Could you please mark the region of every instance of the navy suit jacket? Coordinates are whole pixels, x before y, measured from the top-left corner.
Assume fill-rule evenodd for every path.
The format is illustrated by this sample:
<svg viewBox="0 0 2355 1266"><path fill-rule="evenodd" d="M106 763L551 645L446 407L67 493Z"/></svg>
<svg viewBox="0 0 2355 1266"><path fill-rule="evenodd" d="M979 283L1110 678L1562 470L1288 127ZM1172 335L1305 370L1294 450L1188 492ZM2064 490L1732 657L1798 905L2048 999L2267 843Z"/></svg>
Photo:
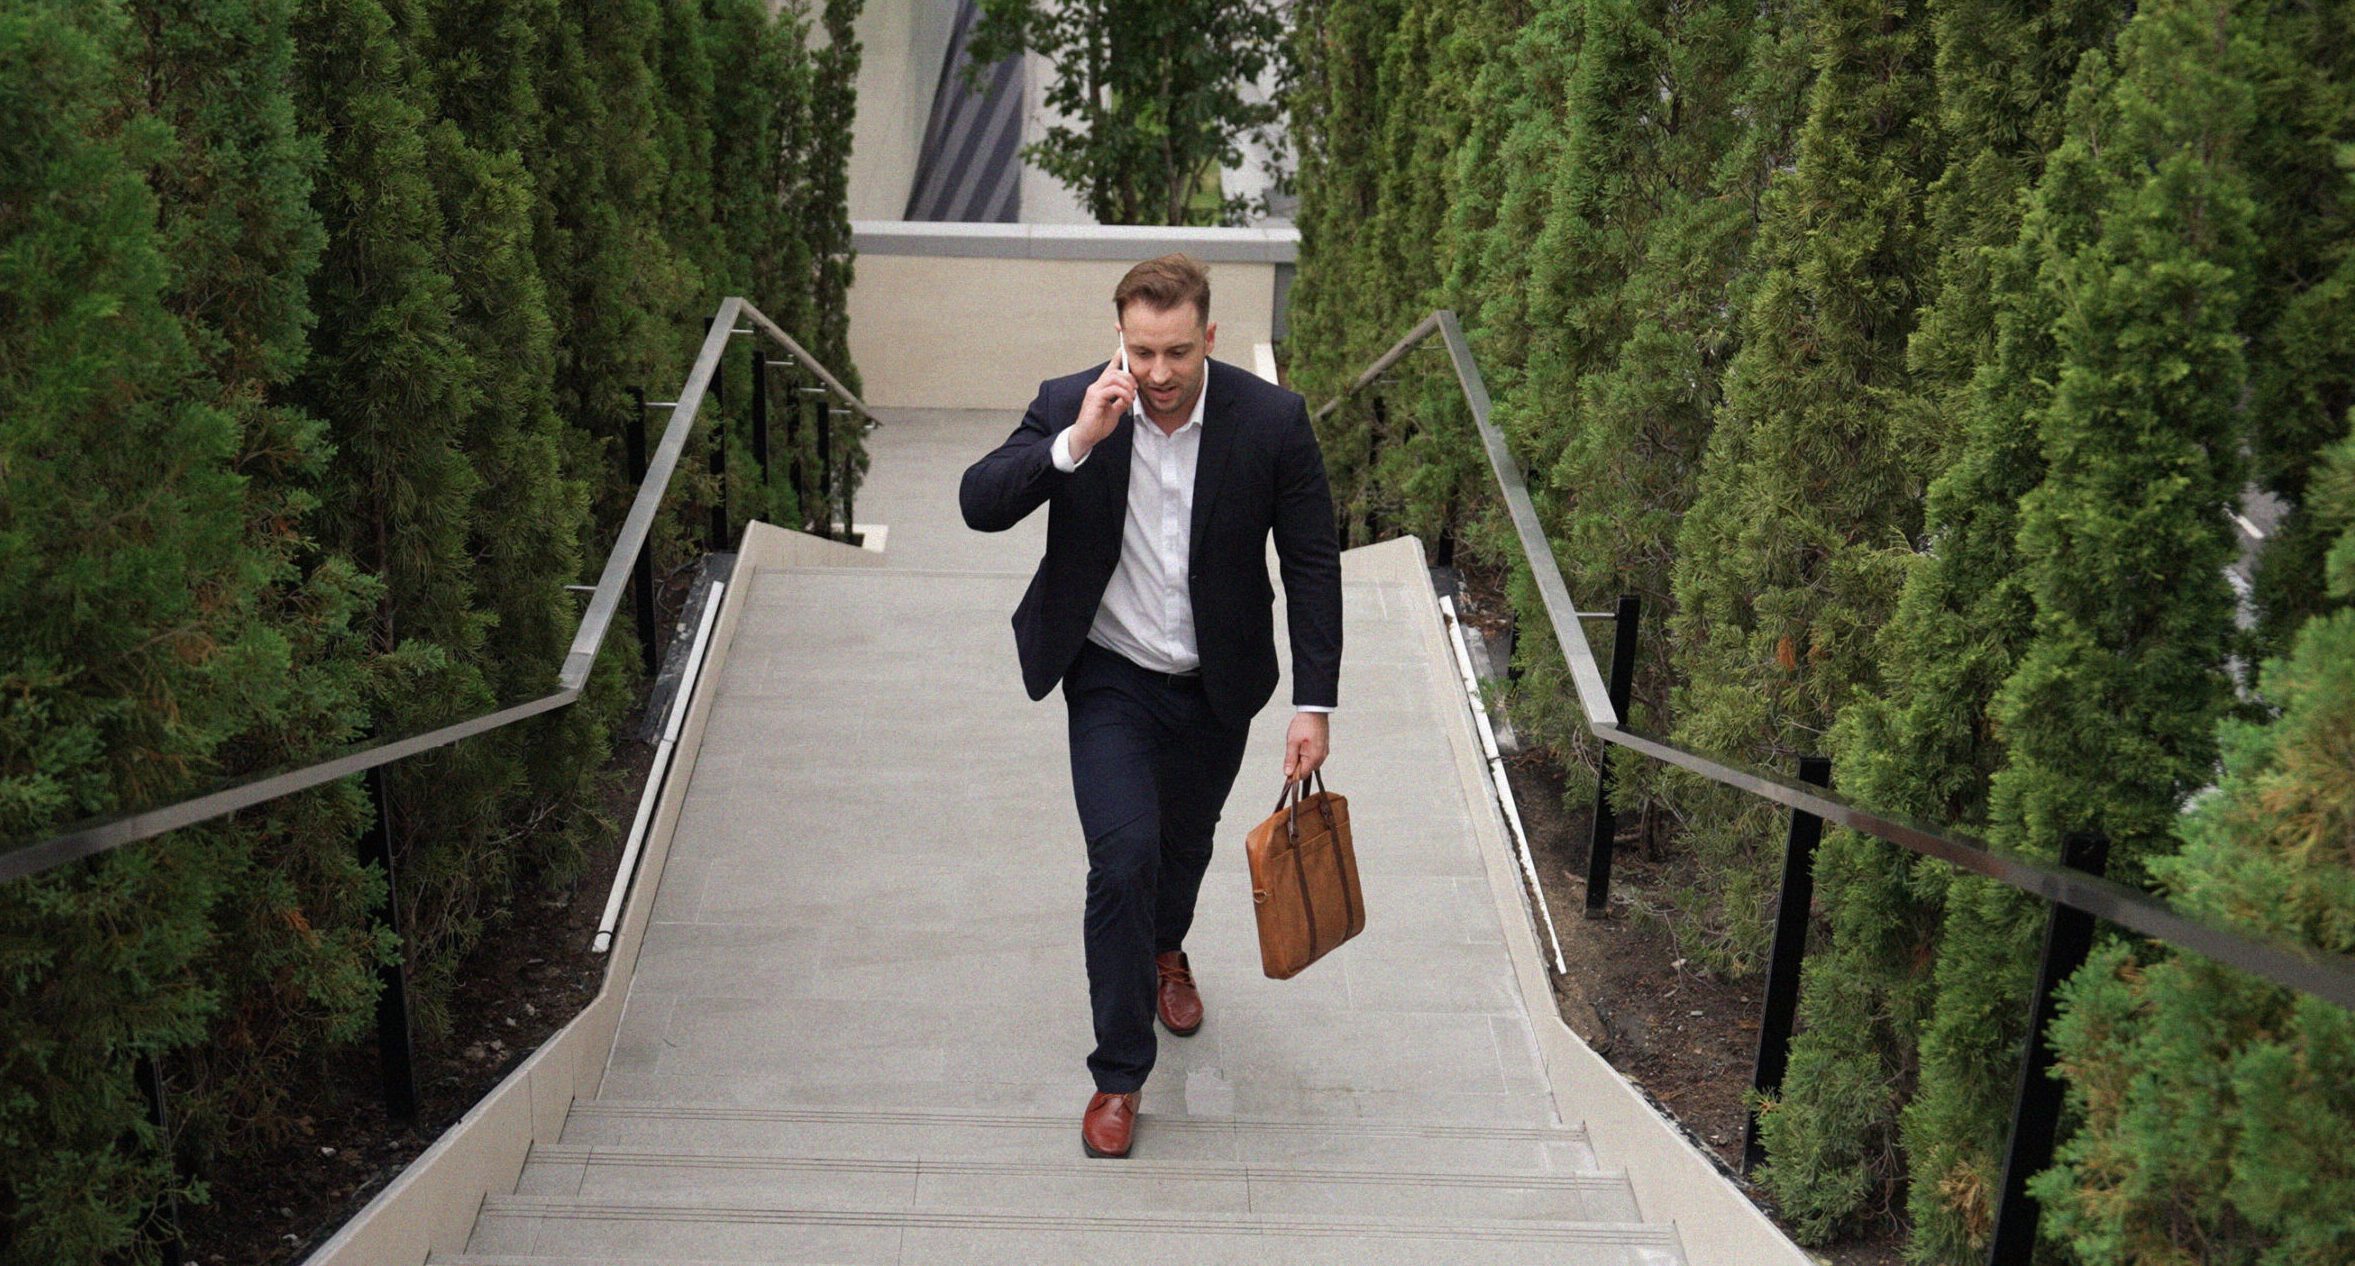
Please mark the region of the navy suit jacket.
<svg viewBox="0 0 2355 1266"><path fill-rule="evenodd" d="M1279 676L1272 629L1273 594L1264 555L1272 532L1286 595L1296 704L1336 706L1342 634L1339 552L1327 475L1302 396L1214 359L1207 363L1207 392L1192 506L1188 576L1204 689L1215 713L1229 725L1245 725L1270 699ZM1053 437L1075 422L1085 392L1104 371L1099 366L1045 383L1008 440L966 469L959 499L966 524L979 531L1005 531L1044 503L1050 506L1045 554L1012 619L1026 690L1036 700L1053 690L1078 653L1119 561L1127 504L1135 415L1125 417L1074 472L1060 472L1050 456Z"/></svg>

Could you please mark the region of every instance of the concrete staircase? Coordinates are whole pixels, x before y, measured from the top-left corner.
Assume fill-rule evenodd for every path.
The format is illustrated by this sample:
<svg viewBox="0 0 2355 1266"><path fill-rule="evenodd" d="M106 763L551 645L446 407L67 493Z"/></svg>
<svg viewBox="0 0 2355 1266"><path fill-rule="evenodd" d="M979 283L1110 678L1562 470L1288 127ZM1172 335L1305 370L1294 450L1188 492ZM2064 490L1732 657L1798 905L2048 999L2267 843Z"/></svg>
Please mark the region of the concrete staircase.
<svg viewBox="0 0 2355 1266"><path fill-rule="evenodd" d="M467 1254L434 1260L479 1265L569 1262L1033 1262L1105 1260L1211 1262L1538 1262L1632 1266L1681 1262L1673 1229L1642 1222L1624 1175L1600 1172L1580 1130L1146 1115L1135 1156L1123 1164L1080 1159L1070 1115L1009 1115L935 1110L720 1108L667 1103L601 1101L576 1105L562 1144L535 1149L517 1194L488 1200Z"/></svg>
<svg viewBox="0 0 2355 1266"><path fill-rule="evenodd" d="M1009 418L907 414L880 433L861 517L890 525L885 566L793 568L738 576L727 601L744 605L662 875L626 1005L596 1099L575 1099L558 1142L534 1145L513 1193L488 1197L463 1252L433 1254L437 1266L667 1263L1446 1262L1683 1266L1792 1261L1779 1238L1741 1256L1694 1255L1650 1186L1618 1169L1661 1141L1589 1139L1582 1104L1563 1100L1559 1020L1532 1010L1533 950L1509 860L1491 855L1496 834L1417 546L1399 541L1346 555L1344 685L1328 781L1351 800L1370 917L1364 936L1291 982L1261 976L1239 837L1276 797L1286 695L1259 717L1187 946L1206 997L1207 1023L1193 1038L1162 1037L1130 1160L1084 1160L1077 1136L1090 1035L1079 931L1086 860L1071 800L1061 697L1033 703L1021 693L1007 621L1043 540L1043 514L1000 537L969 534L955 518L956 473L1011 425Z"/></svg>

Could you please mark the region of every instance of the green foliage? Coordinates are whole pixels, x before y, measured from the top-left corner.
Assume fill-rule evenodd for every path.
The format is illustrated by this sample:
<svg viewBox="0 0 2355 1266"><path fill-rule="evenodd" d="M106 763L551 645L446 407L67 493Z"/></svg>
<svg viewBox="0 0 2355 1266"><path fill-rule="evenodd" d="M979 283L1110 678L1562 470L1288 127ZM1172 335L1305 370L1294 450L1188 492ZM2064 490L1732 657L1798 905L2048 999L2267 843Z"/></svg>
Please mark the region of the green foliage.
<svg viewBox="0 0 2355 1266"><path fill-rule="evenodd" d="M308 355L308 286L324 237L308 199L318 146L295 127L289 0L142 0L127 7L137 38L121 46L119 97L143 102L173 136L145 168L173 280L165 297L209 372L190 384L237 421L247 543L271 568L253 618L274 626L289 650L276 698L216 757L218 774L245 775L316 759L355 735L365 719L360 687L367 660L354 628L377 590L343 559L320 555L310 534L327 447L319 422L282 401L283 389ZM361 868L349 843L368 810L350 783L259 806L228 825L206 825L156 848L201 849L218 888L206 958L193 969L228 1005L215 1014L206 1040L172 1053L177 1144L196 1167L279 1135L306 1051L350 1040L373 1011L375 964L394 947L390 930L371 926L366 916L382 885Z"/></svg>
<svg viewBox="0 0 2355 1266"><path fill-rule="evenodd" d="M1876 679L1872 637L1894 606L1902 574L1891 553L1918 533L1921 488L1935 471L1894 425L1893 413L1906 388L1905 351L1929 257L1917 206L1934 164L1932 127L1925 116L1930 51L1918 10L1841 0L1825 0L1801 10L1816 72L1792 172L1766 191L1739 351L1730 364L1691 507L1679 526L1672 580L1678 682L1672 696L1676 736L1701 749L1788 770L1799 755L1820 751L1840 707ZM1680 792L1695 876L1677 892L1675 924L1690 953L1713 965L1741 972L1761 961L1781 813L1716 787Z"/></svg>
<svg viewBox="0 0 2355 1266"><path fill-rule="evenodd" d="M1846 795L2049 858L2071 829L2104 830L2122 880L2164 877L2182 802L2212 777L2214 723L2233 704L2224 668L2346 602L2320 583L2335 528L2315 489L2315 456L2355 403L2349 172L2355 128L2345 0L2319 5L2032 6L2009 0L1725 6L1621 0L1308 0L1297 9L1290 97L1304 233L1286 357L1295 385L1321 403L1435 306L1460 313L1550 542L1581 607L1638 591L1649 615L1633 714L1703 750L1784 769L1803 751L1829 752ZM1785 1091L1763 1109L1768 1189L1809 1240L1910 1214L1915 1261L1975 1260L2016 1067L2040 905L1854 836L1834 836L1818 858L1819 932ZM1348 537L1415 531L1475 571L1501 572L1521 629L1514 720L1575 768L1592 759L1564 674L1444 361L1415 355L1319 425ZM1621 767L1619 809L1684 869L1664 891L1629 893L1711 968L1740 973L1758 962L1781 814L1633 761ZM2123 1260L2159 1260L2168 1225L2258 1261L2320 1261L2337 1230L2335 1170L2304 1186L2283 1167L2199 1186L2193 1164L2166 1162L2172 1212L2147 1203L2114 1137L2074 1179ZM2235 635L2225 576L2242 455L2289 512L2259 561L2257 636ZM2096 1044L2071 1074L2116 1102L2156 1053L2139 1037ZM2199 1117L2191 1061L2136 1122ZM2198 1049L2256 1050L2256 1026ZM2154 1004L2137 993L2116 1005L2147 1029ZM2297 1100L2323 1121L2337 1101Z"/></svg>
<svg viewBox="0 0 2355 1266"><path fill-rule="evenodd" d="M127 29L121 12L66 4L16 4L0 11L0 102L11 122L0 160L0 279L0 579L0 833L15 841L139 794L174 791L243 721L245 689L265 690L286 649L262 627L240 640L237 618L253 600L265 563L240 547L233 419L180 389L198 370L193 347L163 302L168 279L153 202L137 166L169 141L151 120L120 129L110 119L110 53ZM145 848L0 889L0 1162L1 1260L27 1264L128 1247L135 1236L118 1214L124 1202L176 1186L165 1154L115 1145L135 1109L129 1055L200 1037L213 1000L185 974L203 949L209 884L180 882L169 855ZM92 926L109 913L140 920L151 935L112 944Z"/></svg>
<svg viewBox="0 0 2355 1266"><path fill-rule="evenodd" d="M2071 981L2056 1039L2073 1106L2085 1123L2032 1188L2046 1208L2046 1232L2091 1266L2189 1259L2183 1245L2197 1243L2200 1261L2227 1266L2315 1266L2344 1261L2355 1238L2355 1174L2342 1141L2355 1129L2355 1017L2339 1007L2266 984L2198 956L2118 944L2104 951ZM2225 723L2223 777L2182 822L2183 852L2151 861L2151 869L2178 903L2208 918L2343 956L2355 952L2355 865L2346 844L2355 834L2355 610L2310 617L2285 656L2267 663L2261 679L2269 720ZM2318 589L2340 600L2355 599L2355 436L2317 463L2308 500L2317 526L2336 541Z"/></svg>
<svg viewBox="0 0 2355 1266"><path fill-rule="evenodd" d="M14 845L80 821L319 758L361 736L417 729L549 690L579 614L570 585L601 547L591 503L617 514L623 388L672 385L699 326L694 278L752 294L846 374L847 221L843 220L855 5L833 5L834 49L812 54L798 10L772 20L761 0L721 0L628 12L555 0L8 0L0 5L0 97L14 126L0 154L0 841ZM209 1175L283 1141L320 1062L367 1035L380 965L405 951L430 1041L468 948L521 897L523 882L569 883L600 820L595 793L635 656L603 658L582 706L394 768L390 796L407 924L373 925L385 877L358 865L353 843L371 808L350 780L0 887L0 1263L154 1259L152 1213L167 1196L201 1203ZM162 1071L175 1123L169 1138L147 1125L131 1066L142 1055ZM692 103L699 82L704 112L677 114L657 143L657 102Z"/></svg>
<svg viewBox="0 0 2355 1266"><path fill-rule="evenodd" d="M296 17L298 108L305 127L323 138L323 162L313 200L329 239L312 287L313 357L294 385L293 397L328 424L336 449L325 478L324 539L385 582L381 598L365 624L373 652L370 710L379 733L400 735L485 711L495 698L485 667L492 612L479 594L469 527L486 478L469 457L468 422L484 411L484 374L456 329L458 299L429 140L434 103L421 52L426 17L412 0L305 0ZM486 744L439 751L394 768L387 780L408 942L423 952L417 1001L424 1032L446 1028L447 974L481 933L480 908L501 903L519 859L499 844L500 807L515 774Z"/></svg>
<svg viewBox="0 0 2355 1266"><path fill-rule="evenodd" d="M2059 370L2036 432L2045 476L2020 503L2018 541L2023 585L2035 608L2031 632L1989 713L2007 758L1990 783L1989 834L1998 845L2049 859L2072 831L2107 835L2113 877L2141 879L2144 859L2169 847L2180 804L2210 777L2216 724L2229 695L2222 668L2234 607L2222 573L2234 550L2227 510L2240 486L2238 408L2246 377L2238 325L2249 272L2251 204L2233 157L2250 117L2251 93L2226 9L2200 0L2144 7L2121 35L2114 80L2088 59L2055 169L2081 162L2099 225L2039 273L2053 310ZM1922 1085L1902 1124L1913 1169L1914 1255L1933 1262L1968 1255L1987 1233L2043 906L1984 880L1958 879L1949 888L1931 1019L1921 1041Z"/></svg>
<svg viewBox="0 0 2355 1266"><path fill-rule="evenodd" d="M2313 614L2336 605L2321 583L2323 556L2333 540L2308 511L2307 485L2317 453L2338 434L2339 421L2355 403L2355 179L2355 46L2345 36L2355 25L2355 4L2335 3L2259 5L2250 16L2262 25L2253 50L2252 80L2258 103L2246 153L2260 245L2245 326L2251 337L2250 443L2256 480L2286 503L2286 512L2260 558L2255 587L2261 622L2253 661L2285 651L2290 636Z"/></svg>
<svg viewBox="0 0 2355 1266"><path fill-rule="evenodd" d="M2019 571L2017 504L2043 477L2035 426L2057 372L2053 299L2035 287L2040 268L2075 251L2093 223L2084 150L2064 151L2031 200L2019 199L2059 139L2061 107L2074 64L2086 47L2106 39L2109 6L2019 6L2003 1L1950 4L1932 11L1945 171L1924 200L1938 252L1934 295L1909 345L1912 394L1895 404L1915 438L1952 454L1927 491L1924 552L1900 555L1906 578L1894 613L1875 641L1883 685L1861 691L1839 715L1830 748L1848 796L1881 810L1982 830L1988 785L2003 753L1987 713L2028 632L2033 607ZM1854 1221L1888 1217L1903 1204L1905 1164L1898 1142L1898 1114L1916 1082L1916 1036L1926 1016L1948 867L1852 833L1834 832L1819 852L1815 878L1827 936L1805 967L1799 1032L1781 1095L1760 1120L1770 1162L1760 1177L1807 1238L1820 1242Z"/></svg>
<svg viewBox="0 0 2355 1266"><path fill-rule="evenodd" d="M984 0L968 46L976 69L1029 50L1045 55L1056 69L1044 100L1061 118L1049 125L1044 139L1023 147L1023 157L1072 188L1099 222L1111 224L1237 223L1254 208L1240 196L1224 196L1205 206L1196 193L1223 168L1240 164L1242 138L1270 135L1279 117L1277 107L1252 89L1276 65L1285 37L1285 7L1274 0L1167 0L1151 4L1126 4L1111 0Z"/></svg>
<svg viewBox="0 0 2355 1266"><path fill-rule="evenodd" d="M1526 376L1500 401L1499 420L1523 452L1552 455L1544 481L1556 491L1547 528L1575 593L1638 595L1647 627L1662 629L1675 615L1669 573L1675 537L1695 493L1694 475L1722 400L1721 380L1738 342L1736 306L1726 301L1756 232L1756 199L1773 169L1788 161L1798 101L1789 46L1802 38L1787 7L1613 1L1590 4L1561 156L1549 174L1551 212L1536 239L1527 297L1495 315L1529 331ZM1535 735L1567 748L1585 745L1553 646L1532 640L1515 709ZM1646 728L1665 729L1670 672L1667 638L1641 639L1632 718ZM1620 758L1620 806L1634 815L1652 801L1655 765ZM1647 93L1658 99L1654 109L1624 107Z"/></svg>

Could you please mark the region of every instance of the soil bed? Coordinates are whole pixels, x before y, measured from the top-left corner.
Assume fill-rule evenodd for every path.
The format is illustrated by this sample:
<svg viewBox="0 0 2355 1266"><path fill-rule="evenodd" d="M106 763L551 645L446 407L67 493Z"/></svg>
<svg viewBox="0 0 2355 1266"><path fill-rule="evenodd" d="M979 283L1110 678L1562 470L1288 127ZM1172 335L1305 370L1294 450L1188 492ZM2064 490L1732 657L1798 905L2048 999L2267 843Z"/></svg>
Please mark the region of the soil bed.
<svg viewBox="0 0 2355 1266"><path fill-rule="evenodd" d="M1771 1217L1777 1212L1766 1194L1739 1176L1746 1117L1744 1096L1753 1075L1763 991L1763 977L1730 981L1690 968L1664 927L1632 911L1675 882L1673 869L1624 837L1614 851L1609 915L1596 920L1583 917L1591 807L1565 805L1566 773L1550 753L1534 747L1506 760L1507 771L1568 970L1552 982L1563 1021L1639 1089ZM1813 1250L1815 1256L1836 1266L1900 1266L1902 1234L1889 1226ZM1482 615L1504 609L1496 579L1468 571L1462 580L1467 631L1499 623Z"/></svg>
<svg viewBox="0 0 2355 1266"><path fill-rule="evenodd" d="M211 1203L179 1207L183 1262L208 1266L276 1266L300 1261L331 1237L517 1066L592 1002L604 978L609 958L590 949L619 861L623 833L632 819L655 753L652 743L618 740L606 767L609 783L599 809L616 831L590 847L579 880L555 890L527 878L518 884L513 915L488 930L460 969L451 1002L451 1032L442 1039L415 1038L419 1112L413 1126L392 1121L384 1110L376 1044L372 1038L328 1056L303 1105L291 1110L296 1135L274 1152L245 1158L209 1179ZM694 571L683 567L662 578L657 653L668 652ZM606 653L636 654L627 624L616 630ZM643 702L616 726L626 736L640 720Z"/></svg>

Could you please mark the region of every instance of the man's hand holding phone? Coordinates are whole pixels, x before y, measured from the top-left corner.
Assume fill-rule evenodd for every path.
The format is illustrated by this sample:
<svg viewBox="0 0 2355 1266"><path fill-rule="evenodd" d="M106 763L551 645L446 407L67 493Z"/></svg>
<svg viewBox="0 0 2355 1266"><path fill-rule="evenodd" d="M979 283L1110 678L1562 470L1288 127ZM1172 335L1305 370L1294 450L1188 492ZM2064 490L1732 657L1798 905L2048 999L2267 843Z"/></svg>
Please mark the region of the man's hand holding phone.
<svg viewBox="0 0 2355 1266"><path fill-rule="evenodd" d="M1138 393L1137 383L1128 370L1124 342L1117 356L1087 391L1077 418L1070 430L1069 445L1073 459L1083 457L1098 443L1109 436L1129 410Z"/></svg>

